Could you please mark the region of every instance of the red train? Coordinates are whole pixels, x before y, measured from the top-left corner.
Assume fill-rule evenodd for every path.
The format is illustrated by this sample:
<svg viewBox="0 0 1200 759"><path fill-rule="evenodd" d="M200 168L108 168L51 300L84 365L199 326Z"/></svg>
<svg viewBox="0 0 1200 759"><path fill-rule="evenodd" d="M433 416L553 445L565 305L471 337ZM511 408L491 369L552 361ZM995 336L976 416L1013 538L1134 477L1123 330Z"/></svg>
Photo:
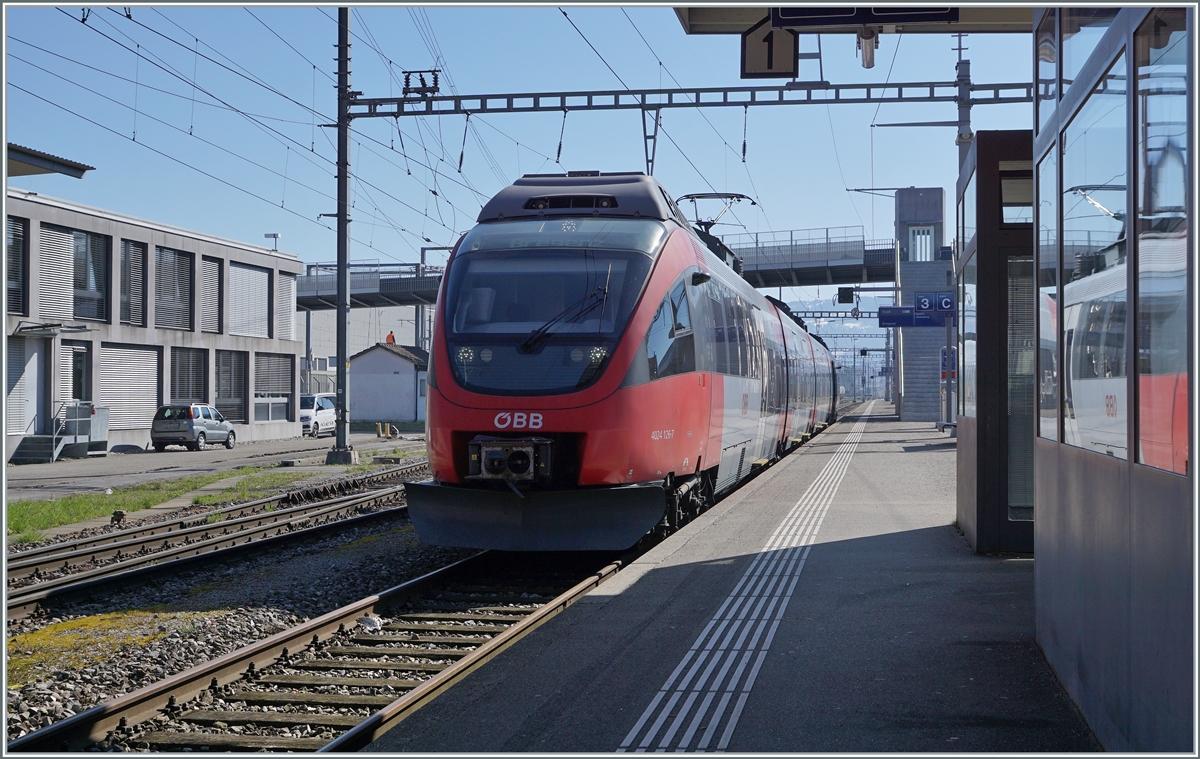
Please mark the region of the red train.
<svg viewBox="0 0 1200 759"><path fill-rule="evenodd" d="M655 527L675 528L761 467L785 454L835 419L837 377L828 351L782 303L758 293L731 268L732 254L712 236L696 232L656 180L642 174L527 175L486 203L475 227L461 239L450 257L436 312L428 382L427 445L434 480L407 486L410 513L420 538L429 544L511 550L617 550L629 547Z"/></svg>

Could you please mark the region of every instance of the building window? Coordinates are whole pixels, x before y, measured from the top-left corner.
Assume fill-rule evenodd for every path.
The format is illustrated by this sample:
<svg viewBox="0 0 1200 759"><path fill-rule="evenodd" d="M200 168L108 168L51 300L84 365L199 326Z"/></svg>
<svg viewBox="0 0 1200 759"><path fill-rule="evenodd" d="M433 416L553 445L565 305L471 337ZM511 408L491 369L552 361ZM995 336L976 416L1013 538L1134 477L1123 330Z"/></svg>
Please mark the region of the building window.
<svg viewBox="0 0 1200 759"><path fill-rule="evenodd" d="M235 423L247 423L247 383L248 353L239 351L216 350L216 409L229 421Z"/></svg>
<svg viewBox="0 0 1200 759"><path fill-rule="evenodd" d="M126 429L147 429L151 427L153 417L160 403L161 354L157 348L144 346L126 346L102 344L100 352L100 405L109 407L109 428L113 430Z"/></svg>
<svg viewBox="0 0 1200 759"><path fill-rule="evenodd" d="M28 220L8 215L6 233L6 310L8 314L27 315L28 251Z"/></svg>
<svg viewBox="0 0 1200 759"><path fill-rule="evenodd" d="M1065 94L1119 11L1119 6L1094 8L1060 8L1062 43L1062 87Z"/></svg>
<svg viewBox="0 0 1200 759"><path fill-rule="evenodd" d="M1138 135L1137 142L1138 187L1137 194L1137 319L1136 326L1138 463L1186 475L1189 469L1189 431L1190 423L1188 347L1191 343L1188 315L1188 222L1187 218L1188 166L1188 49L1185 9L1153 10L1135 36Z"/></svg>
<svg viewBox="0 0 1200 759"><path fill-rule="evenodd" d="M288 421L291 417L291 400L294 383L293 376L294 356L277 354L255 353L255 381L254 421Z"/></svg>
<svg viewBox="0 0 1200 759"><path fill-rule="evenodd" d="M1055 111L1057 100L1057 51L1055 26L1056 22L1056 12L1051 8L1045 14L1036 32L1036 91L1037 122L1039 130L1044 127L1049 117Z"/></svg>
<svg viewBox="0 0 1200 759"><path fill-rule="evenodd" d="M193 253L156 246L155 277L155 326L161 327L188 330L192 330L193 296Z"/></svg>
<svg viewBox="0 0 1200 759"><path fill-rule="evenodd" d="M1060 322L1058 287L1058 253L1057 249L1058 199L1057 155L1053 148L1038 165L1038 237L1036 250L1037 294L1039 312L1038 357L1038 436L1057 441L1058 435L1059 358L1057 326Z"/></svg>
<svg viewBox="0 0 1200 759"><path fill-rule="evenodd" d="M296 304L295 276L291 274L279 273L277 277L278 291L276 313L277 331L275 336L279 339L288 340L294 340Z"/></svg>
<svg viewBox="0 0 1200 759"><path fill-rule="evenodd" d="M171 353L171 403L198 403L203 404L208 402L207 383L208 374L207 359L208 350L204 349L173 347Z"/></svg>
<svg viewBox="0 0 1200 759"><path fill-rule="evenodd" d="M1123 459L1128 458L1127 411L1128 406L1125 355L1127 310L1125 213L1127 196L1126 161L1128 136L1126 122L1126 65L1123 53L1087 98L1062 135L1062 250L1063 304L1062 341L1064 352L1063 411L1064 443Z"/></svg>
<svg viewBox="0 0 1200 759"><path fill-rule="evenodd" d="M219 333L221 329L221 314L222 292L221 259L202 257L201 262L201 279L199 299L200 303L200 315L201 331L208 333Z"/></svg>
<svg viewBox="0 0 1200 759"><path fill-rule="evenodd" d="M1027 225L1032 223L1033 183L1031 167L1027 162L1001 162L1003 163L1025 164L1020 170L1001 170L1000 175L1001 193L1001 223L1005 225Z"/></svg>
<svg viewBox="0 0 1200 759"><path fill-rule="evenodd" d="M43 223L41 227L40 254L40 316L50 318L107 321L109 303L110 237Z"/></svg>
<svg viewBox="0 0 1200 759"><path fill-rule="evenodd" d="M146 289L147 244L128 240L121 240L121 290L120 319L121 323L142 327L146 325L145 313Z"/></svg>
<svg viewBox="0 0 1200 759"><path fill-rule="evenodd" d="M228 334L256 337L269 337L270 299L270 271L266 269L230 262L229 267L229 307Z"/></svg>
<svg viewBox="0 0 1200 759"><path fill-rule="evenodd" d="M909 227L908 254L908 260L926 262L933 260L933 240L934 226L915 226Z"/></svg>

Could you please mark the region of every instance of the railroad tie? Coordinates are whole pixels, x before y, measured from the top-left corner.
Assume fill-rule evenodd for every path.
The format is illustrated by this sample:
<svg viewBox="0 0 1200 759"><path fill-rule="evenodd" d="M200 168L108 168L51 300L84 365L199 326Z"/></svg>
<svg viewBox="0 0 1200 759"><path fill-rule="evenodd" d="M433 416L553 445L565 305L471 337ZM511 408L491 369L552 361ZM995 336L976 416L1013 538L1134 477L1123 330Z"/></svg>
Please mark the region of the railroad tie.
<svg viewBox="0 0 1200 759"><path fill-rule="evenodd" d="M150 749L159 751L207 749L225 751L272 751L313 752L330 742L321 738L295 738L291 737L223 734L157 732L148 734L134 741L135 746L139 741L147 743Z"/></svg>
<svg viewBox="0 0 1200 759"><path fill-rule="evenodd" d="M371 689L390 688L397 690L409 690L418 686L424 681L409 679L358 677L325 677L313 675L295 674L280 674L278 675L265 675L256 680L256 684L265 685L274 685L299 688L332 686L341 687L350 687Z"/></svg>
<svg viewBox="0 0 1200 759"><path fill-rule="evenodd" d="M342 660L331 660L322 659L295 663L289 666L295 669L304 670L358 670L403 671L437 673L445 669L450 665L415 662Z"/></svg>

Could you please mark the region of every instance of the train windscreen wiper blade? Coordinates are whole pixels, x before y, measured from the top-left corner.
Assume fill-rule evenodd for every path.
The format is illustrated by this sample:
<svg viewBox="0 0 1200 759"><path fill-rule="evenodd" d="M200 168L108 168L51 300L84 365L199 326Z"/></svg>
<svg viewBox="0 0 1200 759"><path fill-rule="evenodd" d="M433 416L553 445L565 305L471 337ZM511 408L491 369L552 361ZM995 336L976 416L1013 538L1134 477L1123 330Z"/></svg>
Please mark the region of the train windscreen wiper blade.
<svg viewBox="0 0 1200 759"><path fill-rule="evenodd" d="M608 290L607 286L597 288L566 308L533 332L518 348L523 353L532 353L540 346L551 333L554 326L561 322L568 323L576 322L592 311L601 303L606 301Z"/></svg>

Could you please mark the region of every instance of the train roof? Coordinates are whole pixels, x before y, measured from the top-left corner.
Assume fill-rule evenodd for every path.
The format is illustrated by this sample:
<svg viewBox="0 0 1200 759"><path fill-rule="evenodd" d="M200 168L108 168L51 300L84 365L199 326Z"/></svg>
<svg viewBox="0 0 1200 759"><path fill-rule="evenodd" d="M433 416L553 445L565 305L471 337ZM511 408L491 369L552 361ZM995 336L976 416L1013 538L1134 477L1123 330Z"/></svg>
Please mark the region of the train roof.
<svg viewBox="0 0 1200 759"><path fill-rule="evenodd" d="M477 222L495 221L507 219L580 214L672 220L687 227L686 219L656 180L640 172L603 173L599 172L570 172L566 174L530 174L522 177L487 202L478 216Z"/></svg>

